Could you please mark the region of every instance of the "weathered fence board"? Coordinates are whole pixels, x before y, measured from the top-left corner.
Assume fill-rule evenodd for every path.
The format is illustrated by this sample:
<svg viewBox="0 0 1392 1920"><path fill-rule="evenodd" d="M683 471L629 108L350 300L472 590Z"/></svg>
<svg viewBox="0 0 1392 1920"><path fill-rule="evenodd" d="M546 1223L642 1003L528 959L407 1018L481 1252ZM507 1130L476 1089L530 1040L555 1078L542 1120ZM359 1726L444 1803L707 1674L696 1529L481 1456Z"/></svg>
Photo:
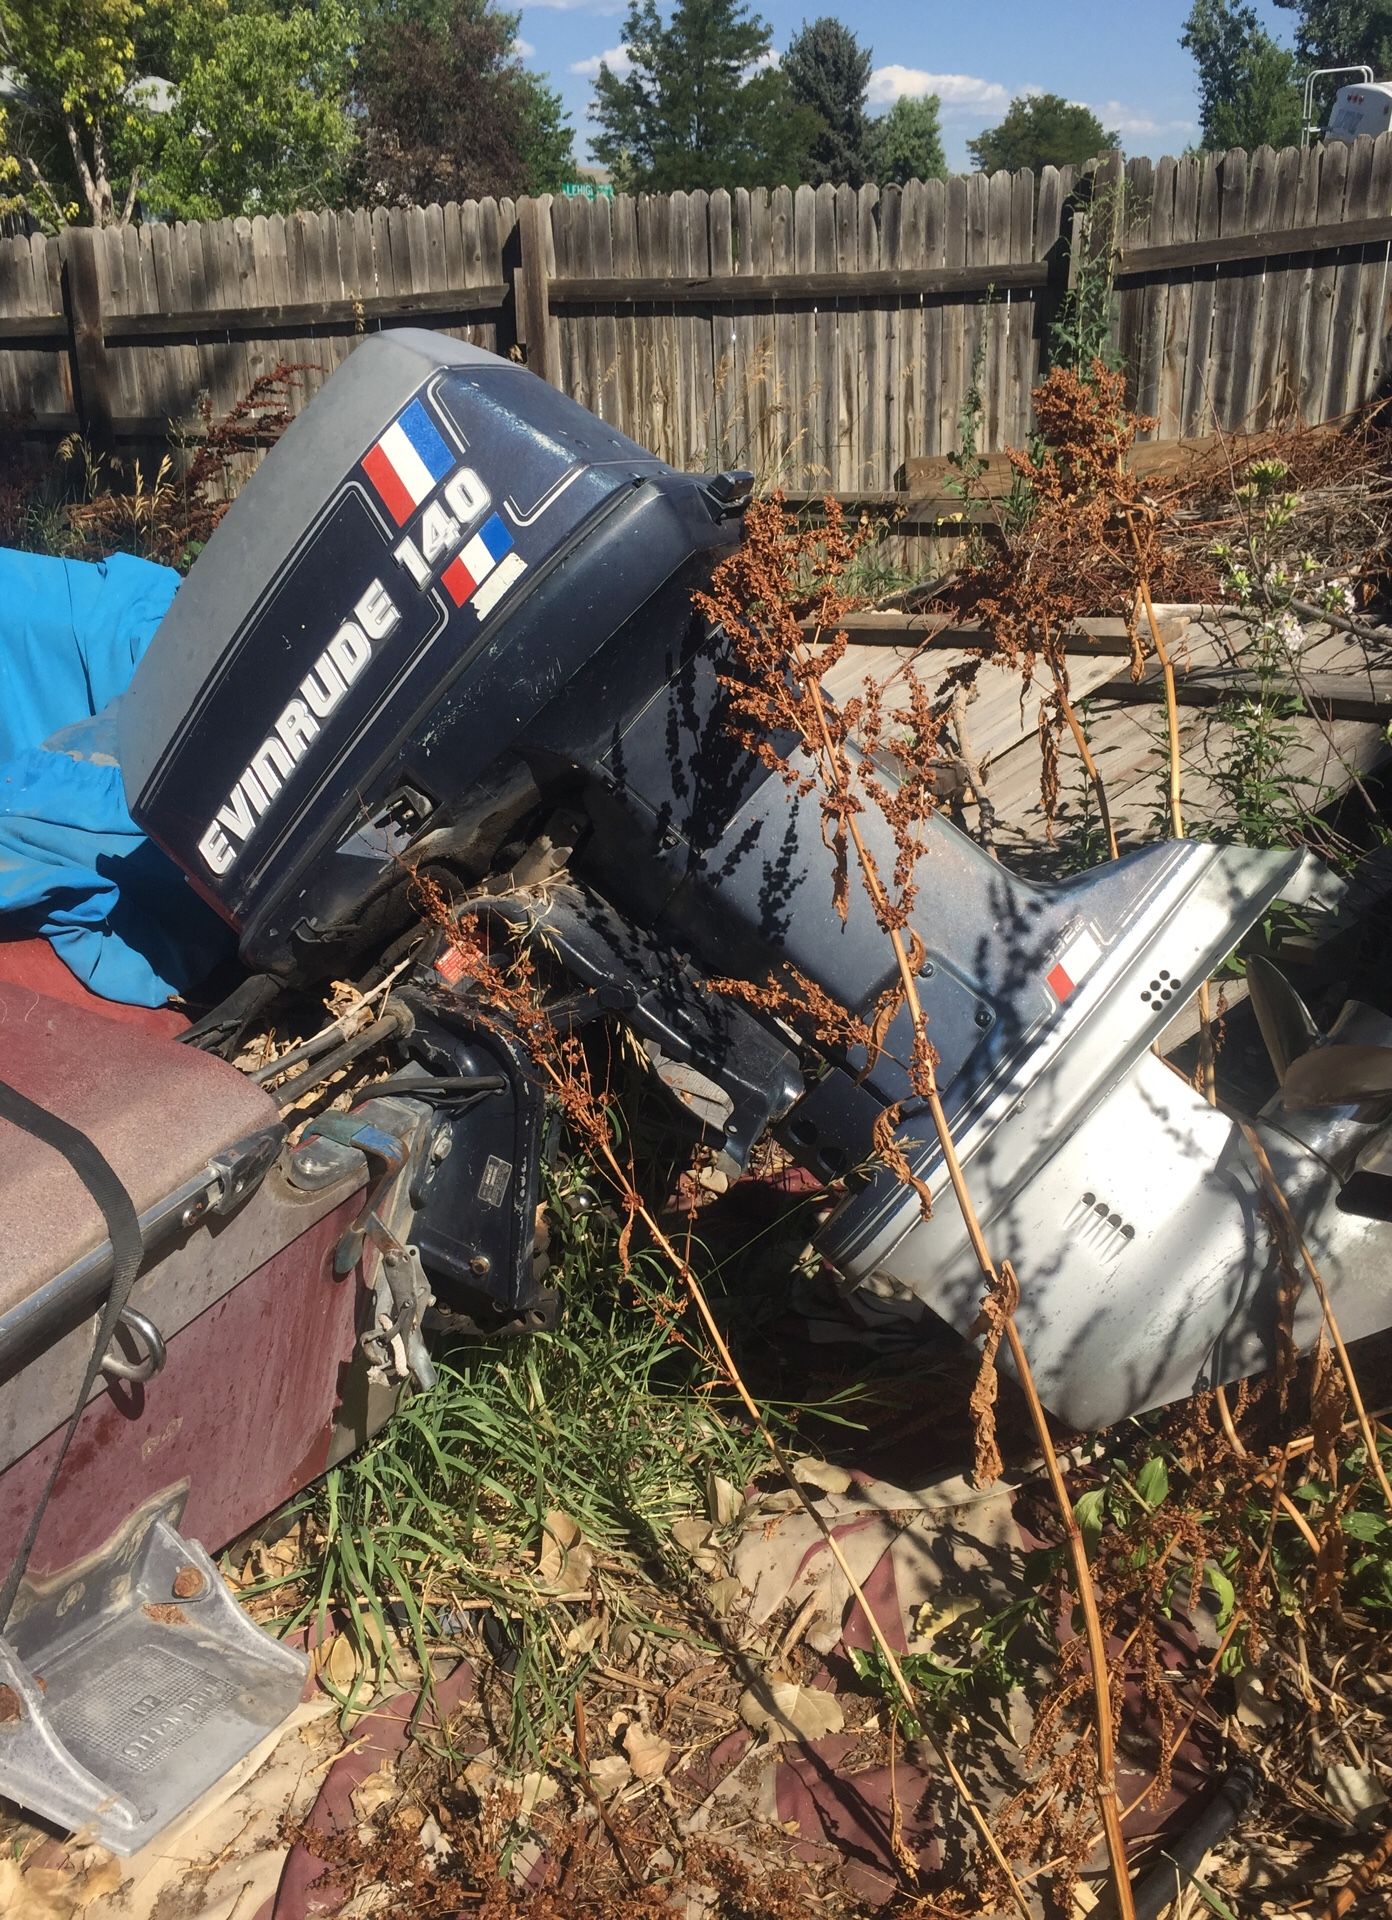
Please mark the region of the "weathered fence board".
<svg viewBox="0 0 1392 1920"><path fill-rule="evenodd" d="M749 464L763 483L866 499L902 489L909 465L960 449L963 410L974 391L977 446L986 453L1027 439L1032 391L1048 361L1050 327L1090 259L1110 260L1113 277L1110 349L1126 370L1131 397L1162 440L1336 417L1370 399L1386 376L1392 246L1392 134L1373 143L1150 160L856 189L799 187L632 198L501 201L154 226L52 240L38 233L0 236L0 416L29 432L159 441L171 424L196 431L201 409L220 415L280 361L305 366L304 394L314 391L367 331L421 324L515 354L626 433L681 465Z"/></svg>

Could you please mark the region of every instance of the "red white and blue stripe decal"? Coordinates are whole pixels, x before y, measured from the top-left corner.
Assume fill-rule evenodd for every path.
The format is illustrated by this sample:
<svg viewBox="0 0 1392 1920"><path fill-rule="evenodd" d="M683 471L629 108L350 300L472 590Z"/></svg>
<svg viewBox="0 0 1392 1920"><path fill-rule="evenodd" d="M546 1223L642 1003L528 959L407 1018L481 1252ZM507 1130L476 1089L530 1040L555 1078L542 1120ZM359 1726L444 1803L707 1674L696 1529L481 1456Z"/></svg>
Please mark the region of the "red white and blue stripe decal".
<svg viewBox="0 0 1392 1920"><path fill-rule="evenodd" d="M370 482L398 527L403 526L456 464L456 455L451 451L420 400L412 401L361 462Z"/></svg>
<svg viewBox="0 0 1392 1920"><path fill-rule="evenodd" d="M511 535L499 515L495 513L488 518L441 575L441 583L457 607L472 602L481 619L525 569L520 556L515 553Z"/></svg>

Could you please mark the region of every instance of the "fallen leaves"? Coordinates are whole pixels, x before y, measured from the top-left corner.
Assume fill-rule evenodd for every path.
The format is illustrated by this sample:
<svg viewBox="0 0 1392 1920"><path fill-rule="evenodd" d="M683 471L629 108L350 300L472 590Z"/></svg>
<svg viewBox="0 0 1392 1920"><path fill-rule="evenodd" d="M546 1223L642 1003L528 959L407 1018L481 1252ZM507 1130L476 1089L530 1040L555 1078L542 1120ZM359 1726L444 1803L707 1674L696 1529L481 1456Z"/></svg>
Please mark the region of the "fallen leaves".
<svg viewBox="0 0 1392 1920"><path fill-rule="evenodd" d="M845 1722L839 1701L832 1692L788 1679L770 1679L759 1687L746 1689L739 1699L739 1715L753 1730L766 1734L770 1742L793 1740L810 1741L843 1730Z"/></svg>
<svg viewBox="0 0 1392 1920"><path fill-rule="evenodd" d="M626 1758L635 1779L642 1784L650 1784L664 1774L671 1760L673 1749L670 1742L646 1729L640 1721L633 1720L625 1730L623 1741Z"/></svg>
<svg viewBox="0 0 1392 1920"><path fill-rule="evenodd" d="M553 1509L545 1515L536 1571L537 1584L543 1591L555 1596L583 1597L594 1568L594 1554L576 1522L561 1510Z"/></svg>

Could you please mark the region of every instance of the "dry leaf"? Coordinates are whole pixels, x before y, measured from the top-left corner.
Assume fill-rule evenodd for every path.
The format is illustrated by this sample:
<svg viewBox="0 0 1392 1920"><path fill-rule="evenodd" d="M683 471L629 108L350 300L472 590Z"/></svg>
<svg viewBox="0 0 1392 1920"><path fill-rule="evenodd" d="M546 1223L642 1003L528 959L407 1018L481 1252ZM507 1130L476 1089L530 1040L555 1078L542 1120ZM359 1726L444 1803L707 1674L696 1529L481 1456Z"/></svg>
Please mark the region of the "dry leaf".
<svg viewBox="0 0 1392 1920"><path fill-rule="evenodd" d="M566 1650L574 1654L582 1655L591 1652L597 1644L604 1630L604 1621L600 1615L590 1615L578 1622L568 1633L564 1642Z"/></svg>
<svg viewBox="0 0 1392 1920"><path fill-rule="evenodd" d="M710 1519L718 1527L730 1526L739 1520L744 1510L745 1503L742 1493L728 1480L712 1473L707 1476L707 1511Z"/></svg>
<svg viewBox="0 0 1392 1920"><path fill-rule="evenodd" d="M518 1819L524 1821L528 1819L536 1807L545 1804L555 1797L558 1791L558 1783L550 1774L539 1771L530 1771L524 1775L518 1784L519 1798Z"/></svg>
<svg viewBox="0 0 1392 1920"><path fill-rule="evenodd" d="M801 1483L811 1485L829 1494L840 1495L848 1491L853 1483L853 1476L844 1469L810 1456L804 1456L794 1461L792 1469L794 1477Z"/></svg>
<svg viewBox="0 0 1392 1920"><path fill-rule="evenodd" d="M625 1752L635 1778L646 1785L662 1776L670 1761L673 1750L669 1741L648 1732L635 1720L628 1727L624 1735Z"/></svg>
<svg viewBox="0 0 1392 1920"><path fill-rule="evenodd" d="M1264 1691L1261 1676L1251 1668L1245 1667L1235 1676L1236 1716L1240 1724L1250 1728L1269 1729L1280 1726L1286 1717L1281 1701L1269 1698Z"/></svg>
<svg viewBox="0 0 1392 1920"><path fill-rule="evenodd" d="M1357 1830L1364 1831L1376 1823L1375 1817L1388 1803L1388 1796L1373 1771L1348 1764L1333 1764L1327 1770L1325 1776L1325 1791L1331 1803L1352 1820Z"/></svg>
<svg viewBox="0 0 1392 1920"><path fill-rule="evenodd" d="M603 1755L591 1765L589 1772L590 1784L599 1799L606 1800L618 1793L629 1783L632 1773L629 1763L621 1754Z"/></svg>
<svg viewBox="0 0 1392 1920"><path fill-rule="evenodd" d="M961 1623L974 1620L986 1612L982 1599L976 1595L960 1595L946 1600L924 1602L916 1611L912 1623L913 1639L930 1643L940 1634Z"/></svg>
<svg viewBox="0 0 1392 1920"><path fill-rule="evenodd" d="M677 1546L687 1553L694 1555L708 1544L713 1534L713 1527L710 1522L693 1516L676 1521L671 1530L673 1539Z"/></svg>
<svg viewBox="0 0 1392 1920"><path fill-rule="evenodd" d="M400 1789L393 1772L386 1769L381 1769L365 1777L351 1793L351 1799L354 1811L359 1821L368 1820L376 1812L399 1797Z"/></svg>
<svg viewBox="0 0 1392 1920"><path fill-rule="evenodd" d="M419 1843L429 1859L438 1865L443 1865L455 1854L456 1849L442 1831L435 1817L431 1815L422 1822L418 1835Z"/></svg>
<svg viewBox="0 0 1392 1920"><path fill-rule="evenodd" d="M746 1724L757 1731L766 1733L770 1741L794 1739L814 1740L824 1735L841 1731L844 1726L844 1715L835 1694L790 1680L772 1680L758 1692L750 1688L740 1696L739 1711Z"/></svg>
<svg viewBox="0 0 1392 1920"><path fill-rule="evenodd" d="M340 1633L333 1637L317 1664L317 1675L340 1694L349 1695L359 1672L359 1659L348 1635Z"/></svg>
<svg viewBox="0 0 1392 1920"><path fill-rule="evenodd" d="M494 1750L489 1748L478 1754L462 1770L465 1783L481 1798L495 1782L497 1770Z"/></svg>
<svg viewBox="0 0 1392 1920"><path fill-rule="evenodd" d="M575 1521L559 1510L551 1510L545 1517L537 1567L538 1584L552 1593L583 1592L593 1569L593 1554Z"/></svg>
<svg viewBox="0 0 1392 1920"><path fill-rule="evenodd" d="M743 1590L741 1581L736 1577L727 1575L711 1582L707 1588L706 1598L711 1613L717 1618L724 1618L734 1603L741 1597Z"/></svg>
<svg viewBox="0 0 1392 1920"><path fill-rule="evenodd" d="M75 1910L72 1889L73 1876L64 1869L22 1869L14 1859L0 1856L0 1915L13 1916L13 1920L70 1920Z"/></svg>

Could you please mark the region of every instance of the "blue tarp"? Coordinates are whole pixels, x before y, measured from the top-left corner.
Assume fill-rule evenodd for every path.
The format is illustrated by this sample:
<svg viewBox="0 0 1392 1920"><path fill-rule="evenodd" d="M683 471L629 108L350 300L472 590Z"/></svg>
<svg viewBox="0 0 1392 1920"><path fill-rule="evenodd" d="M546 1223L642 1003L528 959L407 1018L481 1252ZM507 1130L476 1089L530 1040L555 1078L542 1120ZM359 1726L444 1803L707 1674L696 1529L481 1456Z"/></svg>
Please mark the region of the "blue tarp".
<svg viewBox="0 0 1392 1920"><path fill-rule="evenodd" d="M151 1007L198 983L232 944L227 927L196 897L174 864L137 829L128 812L115 751L115 708L180 582L173 570L120 553L101 563L75 562L0 549L0 935L43 934L75 975L103 998Z"/></svg>

